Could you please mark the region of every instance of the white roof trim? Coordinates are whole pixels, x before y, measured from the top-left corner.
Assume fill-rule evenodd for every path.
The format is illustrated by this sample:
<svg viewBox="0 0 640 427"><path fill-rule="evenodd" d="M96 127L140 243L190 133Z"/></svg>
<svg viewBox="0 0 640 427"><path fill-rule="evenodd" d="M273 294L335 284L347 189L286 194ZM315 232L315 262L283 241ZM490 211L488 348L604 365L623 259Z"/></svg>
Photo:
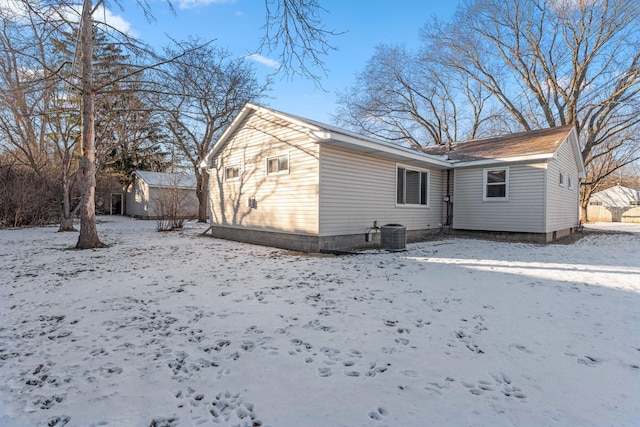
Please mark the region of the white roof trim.
<svg viewBox="0 0 640 427"><path fill-rule="evenodd" d="M432 156L400 146L393 146L382 141L368 140L353 137L345 134L325 131L326 132L313 132L312 134L318 141L332 145L341 146L346 148L351 147L356 147L358 151L382 155L389 155L423 163L428 163L434 166L447 167L452 166L449 162L441 160Z"/></svg>
<svg viewBox="0 0 640 427"><path fill-rule="evenodd" d="M478 160L466 161L462 161L450 160L450 166L454 168L488 165L499 163L513 163L531 161L539 161L551 159L555 157L555 153L544 153L546 154L541 154L524 156L497 158Z"/></svg>
<svg viewBox="0 0 640 427"><path fill-rule="evenodd" d="M579 140L577 132L575 125L567 137L568 138L571 136L572 143L571 143L574 154L578 168L578 177L581 179L585 179L587 175L585 167L582 158L582 154L581 149L579 144Z"/></svg>

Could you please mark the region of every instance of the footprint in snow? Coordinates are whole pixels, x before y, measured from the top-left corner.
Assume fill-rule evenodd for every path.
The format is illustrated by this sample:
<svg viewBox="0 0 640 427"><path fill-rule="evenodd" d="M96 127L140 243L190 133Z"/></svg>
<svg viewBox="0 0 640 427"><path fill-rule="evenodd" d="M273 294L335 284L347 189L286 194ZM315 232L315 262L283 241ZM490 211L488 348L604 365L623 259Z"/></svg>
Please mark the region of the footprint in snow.
<svg viewBox="0 0 640 427"><path fill-rule="evenodd" d="M369 417L374 420L379 421L383 419L383 417L387 415L388 413L386 409L382 407L378 407L376 411L372 411L369 413Z"/></svg>
<svg viewBox="0 0 640 427"><path fill-rule="evenodd" d="M241 345L241 349L249 352L253 350L255 346L255 343L252 341L243 341Z"/></svg>
<svg viewBox="0 0 640 427"><path fill-rule="evenodd" d="M585 356L584 358L579 358L577 359L578 363L582 364L586 366L592 367L596 365L601 363L600 359L589 356Z"/></svg>
<svg viewBox="0 0 640 427"><path fill-rule="evenodd" d="M500 392L506 397L514 397L518 399L524 399L527 397L518 386L514 385L509 377L501 372L497 374L493 373L490 374L495 381L495 383L487 380L478 380L477 384L465 382L463 380L462 385L466 387L471 394L478 395L482 395L486 392L492 392L501 387Z"/></svg>
<svg viewBox="0 0 640 427"><path fill-rule="evenodd" d="M317 371L318 372L318 376L323 377L328 377L332 375L332 373L331 368L327 367L322 367L324 368L318 368Z"/></svg>
<svg viewBox="0 0 640 427"><path fill-rule="evenodd" d="M71 420L70 416L63 415L61 416L56 416L51 418L47 421L46 426L53 427L61 427L66 425Z"/></svg>

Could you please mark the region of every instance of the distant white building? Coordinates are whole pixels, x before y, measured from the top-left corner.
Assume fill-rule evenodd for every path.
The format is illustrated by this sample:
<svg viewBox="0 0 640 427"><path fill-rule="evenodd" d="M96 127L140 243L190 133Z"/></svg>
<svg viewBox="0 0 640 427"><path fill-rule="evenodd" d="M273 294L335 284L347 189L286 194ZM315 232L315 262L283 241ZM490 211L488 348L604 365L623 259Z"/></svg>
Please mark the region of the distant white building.
<svg viewBox="0 0 640 427"><path fill-rule="evenodd" d="M587 217L588 221L597 222L625 222L640 223L640 189L636 189L617 185L591 195L587 209Z"/></svg>
<svg viewBox="0 0 640 427"><path fill-rule="evenodd" d="M196 176L185 174L140 171L134 171L135 181L127 188L125 213L130 216L146 219L155 219L161 217L169 204L179 204L178 216L188 218L196 218L198 214L198 201L196 193Z"/></svg>

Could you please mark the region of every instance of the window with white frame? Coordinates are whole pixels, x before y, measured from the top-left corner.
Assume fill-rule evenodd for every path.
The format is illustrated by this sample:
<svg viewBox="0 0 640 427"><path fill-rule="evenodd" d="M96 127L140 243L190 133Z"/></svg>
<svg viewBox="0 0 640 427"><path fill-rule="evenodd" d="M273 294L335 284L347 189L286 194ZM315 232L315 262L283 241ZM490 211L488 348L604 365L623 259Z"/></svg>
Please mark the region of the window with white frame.
<svg viewBox="0 0 640 427"><path fill-rule="evenodd" d="M505 168L488 168L483 170L483 200L488 201L504 201L508 200L509 190L509 167Z"/></svg>
<svg viewBox="0 0 640 427"><path fill-rule="evenodd" d="M423 206L427 207L429 203L428 197L429 175L429 171L420 169L398 165L397 168L397 194L396 201L397 205L418 206Z"/></svg>
<svg viewBox="0 0 640 427"><path fill-rule="evenodd" d="M567 178L567 186L569 189L573 189L573 186L572 179L569 175Z"/></svg>
<svg viewBox="0 0 640 427"><path fill-rule="evenodd" d="M266 163L267 175L271 175L289 173L289 154L280 156L267 158Z"/></svg>
<svg viewBox="0 0 640 427"><path fill-rule="evenodd" d="M236 166L231 166L225 167L225 181L229 181L238 180L239 178L239 166L235 165Z"/></svg>
<svg viewBox="0 0 640 427"><path fill-rule="evenodd" d="M560 186L564 186L565 184L565 174L561 172L560 171L559 178L559 184Z"/></svg>

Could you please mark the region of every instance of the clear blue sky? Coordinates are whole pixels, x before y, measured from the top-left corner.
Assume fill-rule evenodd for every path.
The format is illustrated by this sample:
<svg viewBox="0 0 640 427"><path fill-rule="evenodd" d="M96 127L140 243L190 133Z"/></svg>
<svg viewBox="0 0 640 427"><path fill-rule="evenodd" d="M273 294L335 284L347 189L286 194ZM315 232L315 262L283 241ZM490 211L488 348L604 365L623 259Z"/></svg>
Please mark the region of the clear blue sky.
<svg viewBox="0 0 640 427"><path fill-rule="evenodd" d="M336 91L351 86L356 74L361 71L379 43L402 43L409 47L418 47L420 29L434 15L447 20L455 10L458 0L320 0L321 5L330 12L324 15L326 28L347 32L331 40L336 49L325 58L329 74L322 82L325 91L316 88L313 82L299 76L283 80L277 75L267 104L273 108L319 121L330 122L330 115L336 111ZM124 9L111 11L128 23L133 34L142 40L156 47L167 45L169 36L177 40L183 40L192 34L206 40L215 39L218 46L224 47L239 55L245 55L257 50L265 20L264 0L182 0L183 4L174 2L176 12L174 16L164 2L152 2L152 10L157 22L148 24L134 0L127 0L122 3ZM259 75L266 75L274 70L257 61L255 65Z"/></svg>

